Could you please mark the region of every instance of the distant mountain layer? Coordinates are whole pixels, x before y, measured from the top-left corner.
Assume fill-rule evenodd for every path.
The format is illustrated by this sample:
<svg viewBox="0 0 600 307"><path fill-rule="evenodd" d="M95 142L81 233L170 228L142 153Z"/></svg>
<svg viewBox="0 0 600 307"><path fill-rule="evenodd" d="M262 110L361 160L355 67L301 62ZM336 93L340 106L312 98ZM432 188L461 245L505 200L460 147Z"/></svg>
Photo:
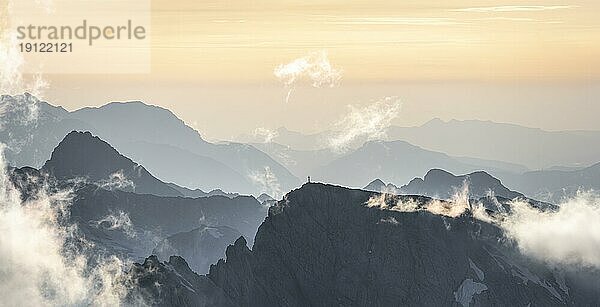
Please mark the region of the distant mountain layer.
<svg viewBox="0 0 600 307"><path fill-rule="evenodd" d="M576 274L564 276L550 268L522 257L511 246L501 243L502 233L496 226L473 219L468 214L450 218L425 211L405 212L370 207L365 204L378 194L369 192L319 184L305 184L302 188L290 192L285 200L270 208L268 216L259 229L251 251L242 237L227 249L227 258L210 267L209 277L233 303L242 306L445 306L521 306L593 305L598 303L597 287L580 283ZM396 200L424 204L429 198L410 196L396 196Z"/></svg>
<svg viewBox="0 0 600 307"><path fill-rule="evenodd" d="M352 187L362 187L375 177L388 182L406 182L425 173L431 169L436 168L444 169L454 173L467 173L486 169L479 165L469 164L440 152L430 151L403 141L369 141L356 150L334 160L316 171L313 177L316 181L321 181L334 183ZM501 170L490 170L495 174L506 173Z"/></svg>
<svg viewBox="0 0 600 307"><path fill-rule="evenodd" d="M205 276L199 276L191 270L184 259L178 256L170 256L168 261L162 262L155 256L150 256L141 264L136 264L126 273L127 281L125 285L129 290L123 304L129 306L149 305L154 306L185 306L224 307L237 306L225 296L224 292Z"/></svg>
<svg viewBox="0 0 600 307"><path fill-rule="evenodd" d="M548 131L511 124L497 123L489 121L471 120L461 121L457 120L443 121L439 119L434 119L418 127L403 127L393 126L386 129L385 134L385 140L390 141L402 140L429 150L442 152L452 156L465 158L456 158L468 164L489 164L486 166L513 172L524 172L523 165L529 169L564 168L579 168L591 165L600 161L600 131ZM275 131L273 136L269 141L298 151L317 150L327 148L327 141L337 132L329 131L312 134L304 134L281 128ZM368 139L360 138L353 143L353 149L359 148ZM260 136L254 137L245 136L240 139L261 142Z"/></svg>
<svg viewBox="0 0 600 307"><path fill-rule="evenodd" d="M579 191L600 191L600 163L584 168L575 170L546 170L527 172L521 175L508 175L503 180L509 186L516 187L525 194L529 196L540 200L557 202L566 198L572 197Z"/></svg>
<svg viewBox="0 0 600 307"><path fill-rule="evenodd" d="M453 156L463 156L511 162L524 165L531 169L537 169L550 167L558 165L565 166L584 166L599 162L600 158L600 131L549 131L510 124L495 123L489 121L467 120L463 121L453 120L445 122L437 118L419 127L392 127L387 130L387 137L391 140L404 140L431 150L441 151Z"/></svg>
<svg viewBox="0 0 600 307"><path fill-rule="evenodd" d="M204 141L197 132L188 126L168 110L139 102L113 103L97 108L85 108L71 112L40 101L29 94L17 96L1 96L0 105L4 111L1 116L2 126L0 133L0 140L8 145L6 155L10 165L39 167L47 160L54 147L72 130L89 131L106 141L123 153L143 165L158 178L186 187L206 190L221 189L232 192L261 194L264 190L262 183L255 181L256 176L268 172L274 176L282 188L288 189L297 185L300 181L284 167L262 152L249 145L232 143L222 144L214 144Z"/></svg>
<svg viewBox="0 0 600 307"><path fill-rule="evenodd" d="M71 191L72 198L67 217L69 225L75 224L88 241L106 252L136 259L142 259L152 253L158 243L173 236L180 237L182 233L190 232L206 225L219 229L231 229L232 235L220 239L224 240L231 239L231 241L223 242L224 246L231 243L240 234L252 241L256 231L266 214L264 206L251 196L240 196L233 198L218 196L195 198L172 197L126 192L117 189L110 191L93 184L44 176L39 171L32 168L11 169L10 177L25 199L35 197L40 190L48 188L50 192L66 190ZM210 253L218 253L219 250L204 252L206 253L191 259L200 263L215 259ZM185 243L191 248L197 243L190 237L190 241L178 240L178 247L182 250L186 250ZM208 264L203 268L197 269L208 270Z"/></svg>
<svg viewBox="0 0 600 307"><path fill-rule="evenodd" d="M211 226L203 225L192 230L175 234L168 237L159 243L151 254L156 255L163 260L168 260L169 256L176 255L182 256L196 273L202 274L206 274L211 264L215 263L225 255L225 251L228 245L229 245L242 235L237 230L226 226Z"/></svg>

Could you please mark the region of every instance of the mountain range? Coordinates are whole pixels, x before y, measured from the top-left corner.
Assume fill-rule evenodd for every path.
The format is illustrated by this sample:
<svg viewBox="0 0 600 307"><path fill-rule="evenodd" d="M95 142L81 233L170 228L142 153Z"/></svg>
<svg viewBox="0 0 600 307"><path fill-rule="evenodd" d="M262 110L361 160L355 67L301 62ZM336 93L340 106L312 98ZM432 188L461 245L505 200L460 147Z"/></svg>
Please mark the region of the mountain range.
<svg viewBox="0 0 600 307"><path fill-rule="evenodd" d="M577 168L586 167L599 162L600 152L600 131L550 131L511 124L477 120L453 120L445 121L435 118L420 126L410 127L391 126L385 129L382 139L388 141L402 140L428 150L442 152L451 156L511 163L514 171L519 172L530 170L560 168ZM309 134L304 134L286 129L282 127L274 131L272 137L267 141L298 150L315 150L327 148L328 141L339 132L333 131L326 131ZM239 139L255 143L266 142L261 136L254 136L242 135ZM369 140L367 137L358 137L356 141L352 143L352 148L356 149ZM586 147L585 151L576 149Z"/></svg>
<svg viewBox="0 0 600 307"><path fill-rule="evenodd" d="M369 192L319 184L305 184L302 188L293 191L269 210L269 215L260 227L251 250L242 237L226 249L227 258L210 267L208 276L237 306L325 306L338 305L369 306L487 306L491 305L514 306L545 306L597 304L599 299L595 292L598 287L589 285L575 273L563 272L524 257L503 239L502 231L495 226L472 218L468 213L451 218L425 211L403 212L364 205L379 195ZM395 196L385 202L410 201L425 204L432 200L418 196Z"/></svg>
<svg viewBox="0 0 600 307"><path fill-rule="evenodd" d="M249 145L236 143L223 143L215 144L207 142L194 130L168 110L138 102L115 102L96 108L84 108L71 112L59 107L55 107L28 94L14 96L3 95L0 99L2 110L2 128L0 132L0 141L7 144L6 156L11 165L18 167L23 166L40 167L60 141L72 130L88 131L108 142L122 153L143 165L158 178L189 188L207 190L221 189L230 192L261 194L265 190L260 182L256 182L253 178L267 172L271 173L282 187L289 189L297 185L300 181L284 167L259 150Z"/></svg>
<svg viewBox="0 0 600 307"><path fill-rule="evenodd" d="M413 178L421 175L434 168L439 168L455 173L466 173L486 169L495 174L503 174L508 172L505 171L468 163L440 152L429 151L404 141L369 141L359 148L347 154L332 161L318 169L314 175L315 180L334 183L352 187L362 187L375 177L390 182L407 182Z"/></svg>
<svg viewBox="0 0 600 307"><path fill-rule="evenodd" d="M98 254L115 254L126 258L141 259L154 252L166 260L173 254L184 255L190 262L196 272L205 273L210 265L223 256L226 246L234 242L241 235L252 241L258 226L266 214L265 206L252 197L227 194L217 191L206 193L199 190L189 190L173 184L168 184L156 178L141 165L122 155L107 143L88 132L73 132L68 134L53 151L51 157L40 170L29 167L11 168L10 179L21 193L24 200L38 197L39 192L50 193L70 191L71 197L64 223L76 225L81 235L92 243ZM201 198L194 194L202 194Z"/></svg>

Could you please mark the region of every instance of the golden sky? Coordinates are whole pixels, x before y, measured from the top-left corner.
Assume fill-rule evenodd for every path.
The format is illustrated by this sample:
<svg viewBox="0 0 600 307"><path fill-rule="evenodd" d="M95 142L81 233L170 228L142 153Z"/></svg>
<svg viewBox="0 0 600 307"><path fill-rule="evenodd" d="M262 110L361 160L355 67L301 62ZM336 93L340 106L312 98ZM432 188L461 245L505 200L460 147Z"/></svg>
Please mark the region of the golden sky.
<svg viewBox="0 0 600 307"><path fill-rule="evenodd" d="M242 1L178 1L154 0L152 4L153 70L158 73L174 74L181 78L195 77L208 80L267 80L272 78L272 70L276 65L304 55L309 51L323 49L329 52L330 61L344 69L344 79L400 80L531 79L583 79L596 78L600 72L600 1L549 2L536 0L519 2L450 0L446 1L382 1L330 0L309 2L284 0Z"/></svg>
<svg viewBox="0 0 600 307"><path fill-rule="evenodd" d="M338 0L302 1L278 0L243 1L151 0L151 73L110 75L104 74L45 74L50 86L43 98L71 110L86 106L103 105L110 101L141 100L147 103L166 107L209 138L230 139L259 127L274 128L282 126L306 132L328 129L347 109L347 105L365 105L384 96L396 96L403 101L402 111L392 124L407 126L421 124L434 117L445 119L477 119L507 122L548 129L600 129L597 115L600 111L600 2L596 0L550 1L533 0L519 1L494 0L478 1L454 0L438 1ZM298 85L289 103L285 103L288 90L273 74L275 67L320 50L327 51L331 64L342 72L342 80L336 88L314 88L307 84ZM92 11L84 17L100 19L108 13Z"/></svg>

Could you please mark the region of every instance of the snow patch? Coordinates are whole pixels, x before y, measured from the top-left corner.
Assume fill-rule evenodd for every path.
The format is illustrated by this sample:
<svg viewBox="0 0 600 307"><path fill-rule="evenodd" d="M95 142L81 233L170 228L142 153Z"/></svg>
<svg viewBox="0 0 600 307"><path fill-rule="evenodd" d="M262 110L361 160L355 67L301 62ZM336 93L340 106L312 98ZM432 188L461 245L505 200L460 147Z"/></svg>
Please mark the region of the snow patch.
<svg viewBox="0 0 600 307"><path fill-rule="evenodd" d="M468 307L471 303L474 295L479 294L488 289L486 285L482 283L475 282L471 279L465 279L454 294L456 302L460 303L464 307Z"/></svg>

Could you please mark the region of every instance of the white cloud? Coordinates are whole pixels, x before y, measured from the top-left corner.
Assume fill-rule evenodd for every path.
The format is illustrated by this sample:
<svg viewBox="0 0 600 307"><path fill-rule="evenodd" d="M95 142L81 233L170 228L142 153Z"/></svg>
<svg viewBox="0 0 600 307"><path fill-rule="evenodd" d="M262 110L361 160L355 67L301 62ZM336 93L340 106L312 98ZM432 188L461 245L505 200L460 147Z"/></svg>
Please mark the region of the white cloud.
<svg viewBox="0 0 600 307"><path fill-rule="evenodd" d="M9 1L6 7L6 19L0 21L0 94L20 94L24 92L28 92L37 97L41 97L49 85L48 81L42 78L41 69L39 73L35 74L31 77L26 77L23 72L25 63L23 54L18 47L19 43L16 30L11 25L11 19L10 21L12 1ZM49 12L51 11L51 1L46 0L35 2ZM0 11L0 17L5 18Z"/></svg>
<svg viewBox="0 0 600 307"><path fill-rule="evenodd" d="M124 175L123 170L118 170L120 171L115 172L110 175L108 179L98 181L96 184L100 187L107 190L116 190L114 189L123 190L131 190L135 189L135 185L133 181L129 179Z"/></svg>
<svg viewBox="0 0 600 307"><path fill-rule="evenodd" d="M329 140L329 144L332 149L336 151L346 151L354 141L364 138L370 140L381 139L385 137L385 131L391 124L392 120L398 116L402 105L397 97L386 97L366 106L362 107L349 106L349 112L340 120L335 124L335 128L338 132Z"/></svg>
<svg viewBox="0 0 600 307"><path fill-rule="evenodd" d="M248 176L252 182L260 188L261 193L265 193L278 200L282 195L282 191L281 186L277 178L271 170L269 166L265 166L264 169L251 172Z"/></svg>
<svg viewBox="0 0 600 307"><path fill-rule="evenodd" d="M557 265L578 266L600 268L600 218L600 197L591 193L578 193L577 196L560 204L558 210L545 212L536 209L523 202L517 201L512 203L512 213L507 215L500 223L508 238L514 240L523 253L539 260Z"/></svg>
<svg viewBox="0 0 600 307"><path fill-rule="evenodd" d="M95 222L96 226L99 227L110 230L121 230L127 237L133 238L137 236L135 230L128 213L122 211L118 211L120 212L110 214L104 217L100 220Z"/></svg>
<svg viewBox="0 0 600 307"><path fill-rule="evenodd" d="M89 265L91 259L99 255L86 254L87 245L83 246L84 251L72 247L71 243L83 240L77 233L77 226L68 222L68 207L71 203L71 190L47 194L46 189L23 203L20 193L12 184L6 172L6 165L2 157L0 165L0 266L3 272L0 281L0 293L3 293L2 303L9 306L64 306L87 305L114 306L119 304L128 291L119 280L123 278L123 261L115 257L97 259L97 265Z"/></svg>
<svg viewBox="0 0 600 307"><path fill-rule="evenodd" d="M279 64L274 70L274 74L285 86L289 88L286 98L286 102L289 102L290 95L297 83L303 80L309 81L313 87L319 88L324 87L334 87L338 85L342 77L342 71L333 67L329 60L327 52L324 50L312 52L305 56L294 60L286 64Z"/></svg>
<svg viewBox="0 0 600 307"><path fill-rule="evenodd" d="M253 135L255 139L260 139L261 144L262 143L270 143L278 136L278 132L275 130L268 129L266 128L260 127L258 128L257 128L253 131Z"/></svg>

